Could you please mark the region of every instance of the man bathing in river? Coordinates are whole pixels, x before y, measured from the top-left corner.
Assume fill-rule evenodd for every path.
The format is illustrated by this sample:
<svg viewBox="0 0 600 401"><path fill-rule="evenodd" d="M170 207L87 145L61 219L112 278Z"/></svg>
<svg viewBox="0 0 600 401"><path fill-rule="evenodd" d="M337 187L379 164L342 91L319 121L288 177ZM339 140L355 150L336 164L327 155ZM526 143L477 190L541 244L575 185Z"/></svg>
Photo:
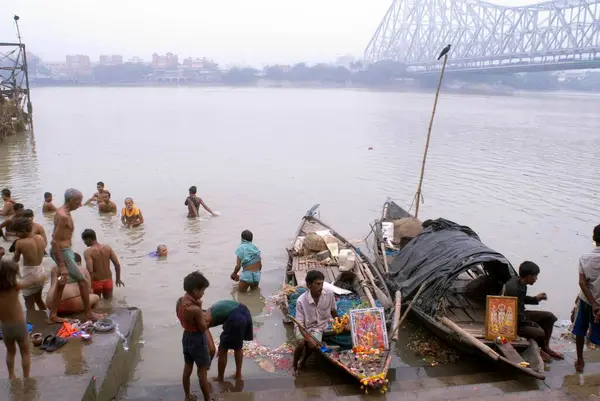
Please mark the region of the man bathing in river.
<svg viewBox="0 0 600 401"><path fill-rule="evenodd" d="M114 264L116 278L115 283L116 287L125 286L121 279L121 269L119 261L113 249L108 245L98 243L95 231L91 229L85 229L82 234L82 240L88 248L84 252L84 257L87 269L91 275L92 283L92 289L94 293L108 300L112 299L113 289L112 273L110 267L110 263Z"/></svg>
<svg viewBox="0 0 600 401"><path fill-rule="evenodd" d="M199 217L199 207L201 206L208 212L213 216L217 216L217 214L212 211L204 202L203 200L196 195L197 191L196 185L189 188L189 195L186 199L184 204L188 207L188 218L194 218Z"/></svg>
<svg viewBox="0 0 600 401"><path fill-rule="evenodd" d="M58 315L78 313L84 310L84 306L79 289L78 283L70 283L65 286L62 297L58 306ZM81 256L77 253L75 253L75 260L79 267L80 272L85 276L86 281L89 291L89 298L90 306L93 307L98 303L99 299L98 295L91 293L91 278L89 273L86 268L81 266L82 261ZM57 284L58 275L58 266L53 266L51 273L51 282L50 287L46 296L46 304L49 305L53 304L54 300L53 298Z"/></svg>
<svg viewBox="0 0 600 401"><path fill-rule="evenodd" d="M16 379L14 368L17 346L18 345L21 355L23 374L24 378L28 378L30 374L31 357L30 354L30 340L26 321L19 298L19 291L34 286L43 285L46 280L45 273L40 274L34 273L22 279L19 278L19 269L17 264L11 261L4 260L0 262L0 328L7 351L6 356L6 361L9 379Z"/></svg>
<svg viewBox="0 0 600 401"><path fill-rule="evenodd" d="M11 192L10 190L5 188L1 191L3 202L4 200L4 205L2 209L0 211L0 216L11 216L14 212L13 207L15 203L11 196Z"/></svg>
<svg viewBox="0 0 600 401"><path fill-rule="evenodd" d="M547 300L547 296L544 292L532 297L527 295L527 286L535 284L537 280L540 270L538 265L529 261L525 261L519 267L519 276L511 278L505 285L505 296L518 297L518 332L519 336L529 339L534 339L539 345L542 358L545 362L549 362L552 358L557 359L564 359L563 355L551 349L549 344L552 334L554 324L558 318L552 313L547 311L531 310L529 311L524 308L526 304L538 305L540 301Z"/></svg>
<svg viewBox="0 0 600 401"><path fill-rule="evenodd" d="M23 261L20 267L21 273L21 277L24 279L31 275L45 273L42 264L45 252L46 242L42 236L32 232L32 224L31 220L25 217L15 219L13 226L19 239L16 243L13 260L15 263L19 263L22 255ZM27 311L34 311L37 304L39 310L46 312L47 308L42 299L43 284L23 289L22 291Z"/></svg>
<svg viewBox="0 0 600 401"><path fill-rule="evenodd" d="M572 332L576 338L576 347L577 359L575 363L575 368L577 372L583 372L585 364L583 354L585 338L591 326L591 334L589 337L590 342L596 345L600 345L600 239L600 225L596 225L593 231L593 240L595 244L595 248L583 254L579 260L579 286L581 290L579 296L576 314Z"/></svg>
<svg viewBox="0 0 600 401"><path fill-rule="evenodd" d="M101 181L97 183L97 192L94 193L92 197L85 202L84 206L94 202L100 203L102 199L106 196L107 191L104 189L105 187L104 183Z"/></svg>
<svg viewBox="0 0 600 401"><path fill-rule="evenodd" d="M33 234L42 236L46 247L48 244L47 238L45 230L42 225L35 222L34 219L34 214L32 210L30 209L25 209L23 213L23 218L27 218L31 221L32 225L32 232Z"/></svg>
<svg viewBox="0 0 600 401"><path fill-rule="evenodd" d="M137 227L144 223L144 219L141 211L134 203L132 198L129 197L125 199L125 206L121 212L121 220L124 225L129 228Z"/></svg>
<svg viewBox="0 0 600 401"><path fill-rule="evenodd" d="M295 375L305 368L306 362L313 351L319 347L319 344L322 340L323 332L327 327L331 318L337 317L336 303L334 293L326 290L323 287L325 278L322 272L315 270L308 271L305 279L308 290L297 299L295 319L310 333L301 332L296 326L296 337L297 341L293 359L293 370Z"/></svg>
<svg viewBox="0 0 600 401"><path fill-rule="evenodd" d="M258 287L260 281L262 265L261 252L252 242L253 236L252 232L248 230L244 230L241 234L241 243L236 249L235 253L237 257L236 260L236 265L232 274L231 275L231 279L239 282L238 288L240 293L244 293L248 291L248 289L252 290ZM238 279L238 271L243 270Z"/></svg>
<svg viewBox="0 0 600 401"><path fill-rule="evenodd" d="M84 305L84 313L87 320L98 320L105 317L105 315L94 313L91 309L89 297L89 289L85 277L80 271L75 259L74 253L72 249L72 237L74 229L74 222L70 213L81 206L82 198L82 193L75 189L67 189L64 196L65 200L64 205L59 208L56 213L54 219L54 228L52 236L50 255L57 264L60 277L58 278L55 293L53 298L56 300L62 299L62 295L66 284L74 282L78 284L80 292ZM50 309L49 323L59 323L65 321L57 316L58 302L54 302Z"/></svg>
<svg viewBox="0 0 600 401"><path fill-rule="evenodd" d="M53 197L52 193L48 192L47 191L44 195L44 203L42 209L42 213L49 213L56 212L57 209L53 203Z"/></svg>
<svg viewBox="0 0 600 401"><path fill-rule="evenodd" d="M24 206L20 203L16 203L12 206L14 211L12 215L5 220L0 224L0 235L7 241L12 241L16 240L16 234L14 230L13 225L14 221L18 218L23 217L24 210ZM11 246L10 252L14 251ZM3 229L7 230L4 234Z"/></svg>
<svg viewBox="0 0 600 401"><path fill-rule="evenodd" d="M111 201L111 194L109 191L105 191L105 195L100 203L99 201L98 203L99 213L116 213L117 211L117 207L115 203Z"/></svg>
<svg viewBox="0 0 600 401"><path fill-rule="evenodd" d="M210 401L210 386L207 375L215 352L215 347L202 307L202 298L206 289L209 285L208 280L198 270L184 277L183 286L186 294L178 300L176 306L176 314L184 330L182 340L184 360L184 368L182 378L182 383L185 395L185 401L196 400L196 396L190 392L190 377L196 363L200 385L205 401Z"/></svg>

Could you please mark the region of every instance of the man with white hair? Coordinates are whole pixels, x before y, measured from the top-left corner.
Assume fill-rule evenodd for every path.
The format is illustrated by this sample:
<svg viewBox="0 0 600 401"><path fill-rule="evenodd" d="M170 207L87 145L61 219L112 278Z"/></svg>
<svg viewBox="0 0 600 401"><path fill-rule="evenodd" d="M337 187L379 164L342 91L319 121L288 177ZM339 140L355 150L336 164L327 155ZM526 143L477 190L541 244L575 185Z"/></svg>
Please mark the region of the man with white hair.
<svg viewBox="0 0 600 401"><path fill-rule="evenodd" d="M106 316L92 312L89 300L89 287L85 277L81 272L75 260L75 255L72 249L72 239L74 228L74 223L71 214L71 212L81 207L83 197L81 192L72 188L66 190L64 196L65 200L63 205L57 211L54 218L54 229L52 235L50 255L57 264L59 276L53 300L59 300L50 304L50 310L49 323L59 323L65 321L57 316L58 307L66 284L76 282L79 288L81 297L84 305L84 313L87 319L92 320L98 320Z"/></svg>

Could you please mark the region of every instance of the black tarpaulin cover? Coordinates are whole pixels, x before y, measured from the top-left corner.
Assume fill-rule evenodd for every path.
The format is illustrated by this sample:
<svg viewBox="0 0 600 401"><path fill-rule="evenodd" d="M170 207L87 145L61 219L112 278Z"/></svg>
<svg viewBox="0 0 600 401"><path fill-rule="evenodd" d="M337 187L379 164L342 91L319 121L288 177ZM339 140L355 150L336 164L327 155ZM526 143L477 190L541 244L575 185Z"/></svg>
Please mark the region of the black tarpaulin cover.
<svg viewBox="0 0 600 401"><path fill-rule="evenodd" d="M428 282L427 289L422 293L433 301L432 297L441 296L449 287L452 281L461 273L478 264L482 264L488 274L493 275L501 281L505 282L516 273L509 261L501 254L491 249L482 243L476 233L468 227L459 225L451 221L440 218L436 220L429 220L423 223L426 227L424 231L407 244L394 259L389 268L388 283L392 290L401 290L403 301L412 298L423 283Z"/></svg>

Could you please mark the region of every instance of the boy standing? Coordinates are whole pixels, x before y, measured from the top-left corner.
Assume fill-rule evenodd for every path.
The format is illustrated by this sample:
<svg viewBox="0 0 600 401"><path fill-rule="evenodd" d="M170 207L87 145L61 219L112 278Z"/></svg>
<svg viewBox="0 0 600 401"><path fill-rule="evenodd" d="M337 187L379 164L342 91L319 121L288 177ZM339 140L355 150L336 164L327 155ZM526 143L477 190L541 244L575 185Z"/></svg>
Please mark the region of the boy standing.
<svg viewBox="0 0 600 401"><path fill-rule="evenodd" d="M121 280L121 268L117 257L113 249L108 245L98 243L95 231L91 229L85 229L82 234L82 240L89 248L84 251L84 258L86 262L86 266L92 278L92 289L94 293L106 299L111 299L113 294L113 288L112 273L110 269L110 262L114 265L116 277L115 284L118 287L125 285Z"/></svg>
<svg viewBox="0 0 600 401"><path fill-rule="evenodd" d="M43 274L44 270L42 264L44 256L46 244L44 238L40 235L32 233L32 221L28 218L24 217L16 218L13 224L13 228L19 238L15 245L13 260L16 264L23 257L22 269L21 274L23 279L33 274ZM42 299L43 284L27 288L22 290L27 311L34 311L36 303L40 311L46 311L47 307Z"/></svg>
<svg viewBox="0 0 600 401"><path fill-rule="evenodd" d="M593 229L593 237L596 247L582 255L579 260L579 284L581 291L579 295L578 304L572 332L576 337L576 345L577 359L575 363L575 368L577 372L583 372L585 364L583 356L583 351L586 333L591 325L591 334L589 340L596 345L600 345L600 307L598 303L600 299L600 224Z"/></svg>
<svg viewBox="0 0 600 401"><path fill-rule="evenodd" d="M16 378L14 367L17 344L21 354L23 373L24 378L29 377L31 364L29 335L25 318L18 296L19 291L26 288L37 285L43 285L46 279L46 274L41 274L33 273L22 279L18 279L18 265L11 261L0 261L0 328L7 351L6 361L8 370L9 377L11 380Z"/></svg>
<svg viewBox="0 0 600 401"><path fill-rule="evenodd" d="M186 401L191 401L197 399L190 391L190 377L193 371L194 362L196 364L200 385L205 401L210 401L210 386L207 375L213 356L209 351L212 340L202 307L202 298L209 283L202 273L196 271L185 276L183 286L186 294L178 300L176 306L176 314L184 330L182 340L184 360L184 367L182 381Z"/></svg>
<svg viewBox="0 0 600 401"><path fill-rule="evenodd" d="M511 278L505 285L505 296L518 297L518 335L529 339L533 339L537 342L541 349L541 355L545 362L549 362L551 358L558 359L564 359L563 355L553 350L549 347L553 326L557 319L553 313L546 311L525 311L525 304L538 305L540 301L547 300L547 296L544 292L532 297L527 295L527 285L533 285L537 280L540 270L538 265L530 261L525 261L519 267L519 276Z"/></svg>

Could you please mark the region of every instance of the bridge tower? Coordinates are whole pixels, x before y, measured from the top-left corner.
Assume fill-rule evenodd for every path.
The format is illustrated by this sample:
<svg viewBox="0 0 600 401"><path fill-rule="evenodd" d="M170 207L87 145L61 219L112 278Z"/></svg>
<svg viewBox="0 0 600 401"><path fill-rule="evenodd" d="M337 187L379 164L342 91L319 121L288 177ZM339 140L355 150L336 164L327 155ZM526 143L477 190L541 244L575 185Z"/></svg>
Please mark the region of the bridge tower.
<svg viewBox="0 0 600 401"><path fill-rule="evenodd" d="M371 63L384 60L392 60L405 63L409 70L433 70L441 68L441 63L436 60L438 52L448 44L452 44L452 51L447 70L488 70L501 69L526 70L600 68L600 0L556 0L518 7L509 7L478 0L394 0L365 50L364 59Z"/></svg>
<svg viewBox="0 0 600 401"><path fill-rule="evenodd" d="M0 137L33 128L32 111L27 63L26 46L22 43L18 26L19 16L14 17L17 30L18 43L10 43L0 42Z"/></svg>

